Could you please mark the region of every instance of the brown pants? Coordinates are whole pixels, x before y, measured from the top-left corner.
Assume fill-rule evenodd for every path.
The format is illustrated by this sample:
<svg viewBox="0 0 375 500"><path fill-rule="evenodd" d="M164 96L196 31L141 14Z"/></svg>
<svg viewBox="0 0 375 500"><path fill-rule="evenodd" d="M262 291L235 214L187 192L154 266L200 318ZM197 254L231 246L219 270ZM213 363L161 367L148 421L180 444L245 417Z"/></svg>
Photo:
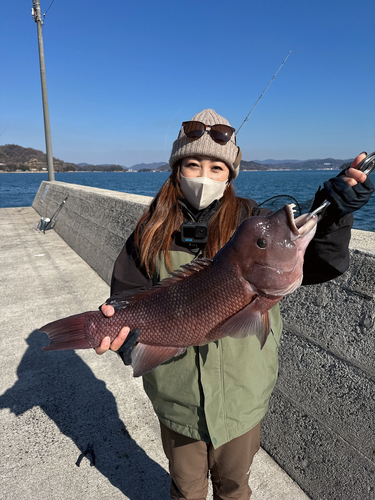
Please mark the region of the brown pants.
<svg viewBox="0 0 375 500"><path fill-rule="evenodd" d="M169 470L172 478L171 499L205 500L208 492L208 471L210 471L213 488L214 500L248 500L252 493L248 483L251 465L255 454L260 448L260 424L245 434L221 446L215 450L212 445L183 436L171 430L160 422L163 447L169 462Z"/></svg>

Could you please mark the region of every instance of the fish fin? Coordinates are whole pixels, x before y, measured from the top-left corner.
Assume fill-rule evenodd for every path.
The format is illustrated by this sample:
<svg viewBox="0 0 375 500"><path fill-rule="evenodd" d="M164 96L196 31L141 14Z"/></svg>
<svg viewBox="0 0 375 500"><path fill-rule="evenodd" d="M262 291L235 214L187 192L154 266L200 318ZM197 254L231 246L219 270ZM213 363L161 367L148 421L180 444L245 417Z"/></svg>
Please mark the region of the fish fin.
<svg viewBox="0 0 375 500"><path fill-rule="evenodd" d="M135 303L142 299L159 291L161 288L168 287L198 272L211 265L213 259L205 258L200 258L180 267L180 269L172 273L171 276L166 278L151 288L143 290L134 295L129 296L122 300L114 299L115 308L123 308L130 304ZM112 301L106 304L113 305Z"/></svg>
<svg viewBox="0 0 375 500"><path fill-rule="evenodd" d="M263 328L260 329L256 334L257 337L260 343L261 349L263 348L265 344L271 328L269 312L267 310L267 312L261 315L261 324Z"/></svg>
<svg viewBox="0 0 375 500"><path fill-rule="evenodd" d="M133 376L138 377L147 373L173 357L181 355L186 351L186 347L178 348L180 347L170 347L154 346L138 343L134 349L133 347L132 356Z"/></svg>
<svg viewBox="0 0 375 500"><path fill-rule="evenodd" d="M205 258L200 258L196 260L194 260L182 266L172 274L172 277L178 277L181 275L182 278L186 276L187 275L192 274L196 272L198 272L212 264L213 259L207 258L203 257Z"/></svg>
<svg viewBox="0 0 375 500"><path fill-rule="evenodd" d="M129 300L127 299L114 298L105 302L105 305L110 305L116 310L122 309L126 308L129 304Z"/></svg>
<svg viewBox="0 0 375 500"><path fill-rule="evenodd" d="M39 331L47 333L50 340L50 344L42 348L43 351L61 350L78 349L82 349L94 347L89 339L85 334L85 325L87 320L95 313L91 312L87 312L81 314L75 315L52 322L38 329Z"/></svg>
<svg viewBox="0 0 375 500"><path fill-rule="evenodd" d="M127 337L121 347L116 351L121 358L125 365L131 365L132 361L132 357L131 356L133 348L133 344L137 341L138 337L139 337L140 331L139 329L134 329L129 332L129 333Z"/></svg>
<svg viewBox="0 0 375 500"><path fill-rule="evenodd" d="M251 335L256 335L260 343L262 348L265 343L270 330L270 320L268 311L262 315L257 308L257 299L246 306L240 311L234 315L221 326L220 331L224 334L233 338L244 338Z"/></svg>

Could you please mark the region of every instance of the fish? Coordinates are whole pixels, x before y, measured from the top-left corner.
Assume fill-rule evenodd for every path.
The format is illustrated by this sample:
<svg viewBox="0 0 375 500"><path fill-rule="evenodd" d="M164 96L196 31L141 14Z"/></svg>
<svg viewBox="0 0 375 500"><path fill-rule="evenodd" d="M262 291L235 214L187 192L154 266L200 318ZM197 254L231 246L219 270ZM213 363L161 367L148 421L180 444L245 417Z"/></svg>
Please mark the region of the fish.
<svg viewBox="0 0 375 500"><path fill-rule="evenodd" d="M132 365L134 378L143 375L171 358L182 355L189 346L201 346L228 336L234 338L242 338L255 334L263 348L271 328L269 310L286 295L290 294L300 286L303 278L303 265L305 250L316 232L317 217L305 214L295 219L291 205L286 206L266 216L252 216L241 223L232 237L212 259L202 258L185 265L150 290L143 291L113 304L116 308L114 315L108 318L99 311L90 311L58 320L41 327L39 331L46 332L51 342L43 351L94 348L98 347L104 337L109 336L112 343L122 327L126 326L132 329L126 340L129 357L128 363Z"/></svg>

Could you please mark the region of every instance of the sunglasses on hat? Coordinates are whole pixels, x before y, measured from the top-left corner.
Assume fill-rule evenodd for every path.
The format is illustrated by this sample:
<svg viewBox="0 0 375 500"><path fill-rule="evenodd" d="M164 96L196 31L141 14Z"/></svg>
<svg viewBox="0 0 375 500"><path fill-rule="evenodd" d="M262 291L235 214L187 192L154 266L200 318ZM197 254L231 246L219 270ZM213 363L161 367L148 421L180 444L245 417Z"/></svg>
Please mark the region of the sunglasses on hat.
<svg viewBox="0 0 375 500"><path fill-rule="evenodd" d="M215 142L219 144L224 145L230 140L232 136L235 131L235 129L227 125L221 124L211 125L207 125L201 122L197 121L189 121L181 123L186 137L193 141L197 140L202 137L205 132L209 133L211 137Z"/></svg>

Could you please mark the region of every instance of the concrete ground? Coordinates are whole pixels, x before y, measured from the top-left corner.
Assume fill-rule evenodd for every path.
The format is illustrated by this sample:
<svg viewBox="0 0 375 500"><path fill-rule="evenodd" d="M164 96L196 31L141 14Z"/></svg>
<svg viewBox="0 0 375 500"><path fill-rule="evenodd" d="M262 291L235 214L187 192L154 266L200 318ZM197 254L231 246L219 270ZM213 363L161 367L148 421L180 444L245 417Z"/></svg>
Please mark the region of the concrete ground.
<svg viewBox="0 0 375 500"><path fill-rule="evenodd" d="M350 243L349 248L362 251L367 252L371 254L375 254L375 246L374 241L373 232L369 231L356 230L352 230Z"/></svg>
<svg viewBox="0 0 375 500"><path fill-rule="evenodd" d="M58 318L93 309L105 301L109 293L108 285L52 230L42 234L32 227L41 218L31 207L0 209L0 241L1 259L0 288L2 305L0 319L0 499L13 500L33 499L64 500L113 500L118 499L141 500L168 500L169 479L166 460L161 448L157 420L143 391L141 380L132 378L132 370L124 366L115 353L110 352L98 357L93 350L54 352L42 352L42 347L48 344L47 335L38 332L39 327ZM252 500L308 500L308 498L262 449L257 455L251 472L250 483L253 490Z"/></svg>

